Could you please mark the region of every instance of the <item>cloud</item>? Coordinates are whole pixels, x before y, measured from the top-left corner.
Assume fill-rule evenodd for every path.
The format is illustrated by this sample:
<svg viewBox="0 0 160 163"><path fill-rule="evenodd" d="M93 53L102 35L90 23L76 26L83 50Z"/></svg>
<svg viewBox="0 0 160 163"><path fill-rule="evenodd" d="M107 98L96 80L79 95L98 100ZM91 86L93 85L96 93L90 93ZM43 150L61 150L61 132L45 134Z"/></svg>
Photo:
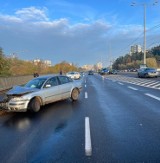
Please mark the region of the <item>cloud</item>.
<svg viewBox="0 0 160 163"><path fill-rule="evenodd" d="M32 7L27 8L23 8L17 11L12 15L0 15L0 22L1 26L0 35L1 35L0 40L1 44L0 45L5 51L7 55L15 51L27 51L27 53L18 55L21 59L25 59L30 60L37 58L44 59L51 59L53 64L65 60L71 62L77 63L81 65L89 63L95 63L99 61L101 57L107 58L109 46L109 44L113 44L111 46L113 50L112 53L114 55L120 55L121 50L125 47L129 48L129 43L142 32L142 26L136 25L123 25L113 24L104 20L105 19L100 19L90 22L83 22L73 23L67 18L52 19L48 16L49 11L46 7L40 8Z"/></svg>
<svg viewBox="0 0 160 163"><path fill-rule="evenodd" d="M0 14L0 21L6 23L19 23L23 21L19 18L15 16L5 15Z"/></svg>
<svg viewBox="0 0 160 163"><path fill-rule="evenodd" d="M16 13L14 14L18 15L16 16L24 20L41 21L47 21L49 20L47 16L46 17L47 8L44 7L39 9L34 7L30 7L28 8L24 8L20 10L16 11Z"/></svg>

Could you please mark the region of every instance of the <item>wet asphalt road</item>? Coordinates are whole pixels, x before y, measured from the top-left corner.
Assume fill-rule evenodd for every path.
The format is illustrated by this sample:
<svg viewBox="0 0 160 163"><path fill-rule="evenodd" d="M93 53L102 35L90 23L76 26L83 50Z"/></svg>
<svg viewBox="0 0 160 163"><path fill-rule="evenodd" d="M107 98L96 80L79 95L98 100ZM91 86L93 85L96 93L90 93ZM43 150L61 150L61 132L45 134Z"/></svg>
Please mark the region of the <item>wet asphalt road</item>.
<svg viewBox="0 0 160 163"><path fill-rule="evenodd" d="M127 83L119 84L118 82L106 79L98 75L88 75L83 78L83 89L77 102L73 103L69 100L59 102L48 105L42 108L41 111L35 114L31 113L9 113L0 116L0 156L1 162L10 163L40 163L52 162L55 163L86 163L131 162L160 162L160 90L133 85ZM85 117L89 117L92 147L92 155L88 157L85 154ZM147 95L148 94L158 98L156 99Z"/></svg>

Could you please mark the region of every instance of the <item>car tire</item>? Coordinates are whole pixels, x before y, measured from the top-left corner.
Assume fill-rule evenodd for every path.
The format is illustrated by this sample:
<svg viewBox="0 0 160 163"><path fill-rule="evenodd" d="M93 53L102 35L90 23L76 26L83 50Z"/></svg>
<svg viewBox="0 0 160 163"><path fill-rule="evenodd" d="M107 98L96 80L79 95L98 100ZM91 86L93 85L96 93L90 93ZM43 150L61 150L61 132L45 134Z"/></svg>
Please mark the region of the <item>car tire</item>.
<svg viewBox="0 0 160 163"><path fill-rule="evenodd" d="M41 106L41 104L38 98L35 98L31 100L29 104L29 110L32 112L38 112L40 110Z"/></svg>
<svg viewBox="0 0 160 163"><path fill-rule="evenodd" d="M79 94L79 90L75 88L75 89L72 90L71 96L71 100L74 101L78 100Z"/></svg>

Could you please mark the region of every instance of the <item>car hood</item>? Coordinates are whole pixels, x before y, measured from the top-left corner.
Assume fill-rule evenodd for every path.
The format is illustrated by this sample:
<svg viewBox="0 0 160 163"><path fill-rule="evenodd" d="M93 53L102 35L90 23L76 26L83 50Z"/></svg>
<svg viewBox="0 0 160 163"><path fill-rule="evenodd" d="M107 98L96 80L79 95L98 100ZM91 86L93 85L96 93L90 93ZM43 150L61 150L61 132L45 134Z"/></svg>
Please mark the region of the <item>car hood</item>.
<svg viewBox="0 0 160 163"><path fill-rule="evenodd" d="M40 89L35 88L31 88L19 86L16 86L14 87L5 94L10 95L22 95L37 91Z"/></svg>

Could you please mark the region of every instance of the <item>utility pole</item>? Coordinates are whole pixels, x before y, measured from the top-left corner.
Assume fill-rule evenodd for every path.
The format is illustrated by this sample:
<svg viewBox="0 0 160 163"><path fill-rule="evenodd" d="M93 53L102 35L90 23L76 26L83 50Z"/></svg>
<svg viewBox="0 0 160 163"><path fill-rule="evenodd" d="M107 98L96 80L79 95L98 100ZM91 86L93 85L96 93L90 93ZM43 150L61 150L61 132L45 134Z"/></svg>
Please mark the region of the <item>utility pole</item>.
<svg viewBox="0 0 160 163"><path fill-rule="evenodd" d="M146 65L146 3L143 4L144 10L144 65Z"/></svg>
<svg viewBox="0 0 160 163"><path fill-rule="evenodd" d="M143 62L145 66L146 64L146 6L150 4L144 3L138 3L132 2L131 6L134 6L139 5L143 6L144 12L144 16L143 14L144 18L144 39L143 43L144 43L143 47L144 57ZM149 5L156 5L158 2L158 0L157 0L153 3Z"/></svg>

